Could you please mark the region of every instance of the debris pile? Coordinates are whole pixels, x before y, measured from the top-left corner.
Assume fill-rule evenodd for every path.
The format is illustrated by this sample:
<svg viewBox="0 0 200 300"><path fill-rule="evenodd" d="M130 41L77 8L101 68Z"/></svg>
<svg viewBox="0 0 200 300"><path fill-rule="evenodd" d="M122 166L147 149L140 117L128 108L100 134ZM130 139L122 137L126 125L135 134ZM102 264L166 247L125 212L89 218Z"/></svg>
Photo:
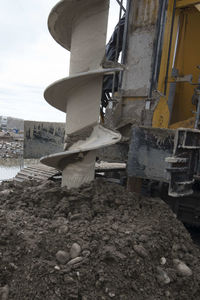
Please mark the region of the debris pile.
<svg viewBox="0 0 200 300"><path fill-rule="evenodd" d="M12 141L0 140L0 158L17 158L23 155L23 143L20 141Z"/></svg>
<svg viewBox="0 0 200 300"><path fill-rule="evenodd" d="M9 300L37 299L60 300L101 300L113 299L120 300L151 300L166 299L187 300L200 299L200 252L194 244L185 228L162 200L146 198L127 192L123 187L99 179L78 189L69 190L65 187L61 188L57 183L47 181L39 185L34 181L18 184L11 182L5 182L0 187L0 229L1 233L0 248L0 299Z"/></svg>

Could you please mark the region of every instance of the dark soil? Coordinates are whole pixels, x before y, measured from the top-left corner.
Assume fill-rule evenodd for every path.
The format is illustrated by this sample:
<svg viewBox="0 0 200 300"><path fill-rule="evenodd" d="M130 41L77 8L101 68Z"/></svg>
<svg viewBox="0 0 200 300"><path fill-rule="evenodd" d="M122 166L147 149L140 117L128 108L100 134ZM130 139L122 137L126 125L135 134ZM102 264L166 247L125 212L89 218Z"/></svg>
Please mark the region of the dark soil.
<svg viewBox="0 0 200 300"><path fill-rule="evenodd" d="M34 299L47 300L71 300L75 299L84 300L112 299L123 300L156 300L160 299L187 300L200 300L200 253L197 247L193 243L188 232L162 200L141 197L128 192L121 186L100 180L96 181L79 189L67 190L50 181L40 184L31 181L20 184L4 183L0 187L0 228L1 232L0 247L0 300L30 300ZM185 273L177 267L177 262L173 259L179 259L178 265L182 264Z"/></svg>

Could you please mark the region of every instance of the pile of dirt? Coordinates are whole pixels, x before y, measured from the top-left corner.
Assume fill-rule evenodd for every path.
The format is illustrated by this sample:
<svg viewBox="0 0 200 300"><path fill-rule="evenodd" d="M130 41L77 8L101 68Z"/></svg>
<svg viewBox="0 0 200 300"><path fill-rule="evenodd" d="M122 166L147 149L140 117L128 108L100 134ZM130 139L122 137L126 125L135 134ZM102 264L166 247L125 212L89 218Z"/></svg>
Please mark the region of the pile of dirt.
<svg viewBox="0 0 200 300"><path fill-rule="evenodd" d="M0 300L29 300L36 299L45 300L71 300L75 299L84 300L112 299L123 300L147 300L170 299L177 300L200 299L200 252L194 244L185 228L162 200L146 198L128 192L121 186L101 180L97 180L78 189L69 190L61 187L56 183L48 181L39 185L32 181L19 184L8 182L0 186L0 229L1 233L0 246Z"/></svg>

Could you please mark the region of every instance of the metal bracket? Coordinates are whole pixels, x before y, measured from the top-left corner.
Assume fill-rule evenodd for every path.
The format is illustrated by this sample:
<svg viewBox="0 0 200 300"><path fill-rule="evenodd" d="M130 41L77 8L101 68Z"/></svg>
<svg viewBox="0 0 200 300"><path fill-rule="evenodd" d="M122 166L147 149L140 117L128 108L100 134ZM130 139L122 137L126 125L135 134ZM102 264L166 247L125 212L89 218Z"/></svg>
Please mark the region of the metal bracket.
<svg viewBox="0 0 200 300"><path fill-rule="evenodd" d="M188 75L173 77L169 78L168 82L170 83L179 82L187 82L192 83L193 77L193 75L192 74L188 74Z"/></svg>
<svg viewBox="0 0 200 300"><path fill-rule="evenodd" d="M168 157L164 160L171 165L166 169L170 176L168 194L173 197L180 197L187 196L193 194L192 184L193 186L195 176L197 172L199 160L200 140L200 130L190 129L184 129L180 128L176 130L174 142L173 157Z"/></svg>

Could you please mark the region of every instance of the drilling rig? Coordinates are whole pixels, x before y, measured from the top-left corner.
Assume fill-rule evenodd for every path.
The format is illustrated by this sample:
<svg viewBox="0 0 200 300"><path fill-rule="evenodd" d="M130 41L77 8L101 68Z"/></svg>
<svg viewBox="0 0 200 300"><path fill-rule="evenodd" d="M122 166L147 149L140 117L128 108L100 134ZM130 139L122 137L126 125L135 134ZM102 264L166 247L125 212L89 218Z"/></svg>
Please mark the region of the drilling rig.
<svg viewBox="0 0 200 300"><path fill-rule="evenodd" d="M54 39L62 46L71 52L70 69L70 76L54 83L47 88L44 95L48 103L67 113L65 144L65 148L63 152L50 155L41 159L43 163L62 171L62 185L70 188L79 186L94 179L95 165L96 156L109 162L119 162L127 164L126 173L127 185L130 191L141 192L146 184L151 192L155 190L161 195L167 190L164 197L183 221L196 225L200 225L200 208L197 197L200 177L200 132L199 128L200 102L200 42L198 38L198 30L200 26L200 1L184 0L127 0L124 7L124 0L117 0L119 7L119 22L125 11L125 20L121 58L121 62L104 63L106 33L109 5L109 0L61 0L52 10L49 16L48 23L49 30ZM118 86L111 90L111 98L106 109L103 123L99 116L103 76L106 74L113 74L113 87ZM119 31L116 46L119 47Z"/></svg>

